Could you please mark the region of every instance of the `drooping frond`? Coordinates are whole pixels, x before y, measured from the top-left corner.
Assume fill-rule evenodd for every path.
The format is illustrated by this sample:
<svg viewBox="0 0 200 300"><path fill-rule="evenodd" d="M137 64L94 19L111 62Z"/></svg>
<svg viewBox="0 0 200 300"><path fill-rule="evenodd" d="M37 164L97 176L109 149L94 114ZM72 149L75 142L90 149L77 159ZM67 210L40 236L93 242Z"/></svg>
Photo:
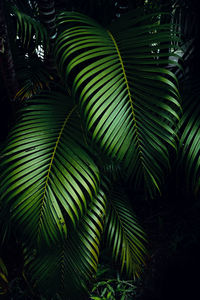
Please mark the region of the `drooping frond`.
<svg viewBox="0 0 200 300"><path fill-rule="evenodd" d="M48 42L49 44L48 34L44 26L39 21L23 12L20 11L16 6L12 6L11 9L11 13L12 13L16 16L17 20L17 31L16 29L17 38L20 38L23 44L23 46L28 48L30 43L34 43L36 49L38 46L42 46L46 49L48 49Z"/></svg>
<svg viewBox="0 0 200 300"><path fill-rule="evenodd" d="M106 240L108 245L112 252L113 259L120 263L121 267L121 271L125 270L129 276L134 277L138 276L145 261L146 249L146 245L147 243L145 234L143 230L139 224L127 201L125 194L118 188L111 192L110 196L108 199L108 207L106 216L105 233Z"/></svg>
<svg viewBox="0 0 200 300"><path fill-rule="evenodd" d="M175 132L176 123L179 119L180 106L177 85L177 80L173 73L162 66L171 63L169 56L174 55L165 50L173 48L178 39L174 33L171 25L167 24L160 25L158 20L152 23L153 16L145 16L134 18L128 15L124 23L122 19L115 23L107 30L86 16L76 13L62 13L58 18L60 29L55 50L59 70L64 79L73 78L72 90L78 101L85 124L93 142L100 146L104 153L113 158L123 161L128 176L133 178L136 186L143 181L151 194L160 189L166 170L169 166L168 150L167 144L176 149Z"/></svg>
<svg viewBox="0 0 200 300"><path fill-rule="evenodd" d="M28 270L32 275L32 279L36 284L37 288L46 291L47 296L52 296L57 292L63 296L63 299L69 295L77 299L77 292L79 297L89 281L96 272L99 253L99 246L104 224L106 204L104 191L100 190L98 196L92 201L86 214L82 219L78 227L70 232L66 241L62 246L55 247L48 251L44 251L31 261L27 264Z"/></svg>
<svg viewBox="0 0 200 300"><path fill-rule="evenodd" d="M180 126L181 138L180 136L179 162L184 168L187 181L188 185L192 188L193 192L198 193L200 186L200 104L199 106L200 100L200 84L199 80L195 80L186 85L185 83L185 87L183 91L184 96L183 99L183 115L180 122Z"/></svg>
<svg viewBox="0 0 200 300"><path fill-rule="evenodd" d="M9 210L14 223L19 228L19 232L30 242L34 242L50 244L66 237L67 231L66 216L75 225L87 208L89 203L98 191L99 177L99 173L98 169L88 154L84 145L81 128L76 106L72 107L70 98L62 94L50 92L36 96L31 100L31 104L24 108L21 114L17 124L12 131L9 137L8 143L1 155L2 160L1 165L2 170L0 191L2 204L6 210Z"/></svg>

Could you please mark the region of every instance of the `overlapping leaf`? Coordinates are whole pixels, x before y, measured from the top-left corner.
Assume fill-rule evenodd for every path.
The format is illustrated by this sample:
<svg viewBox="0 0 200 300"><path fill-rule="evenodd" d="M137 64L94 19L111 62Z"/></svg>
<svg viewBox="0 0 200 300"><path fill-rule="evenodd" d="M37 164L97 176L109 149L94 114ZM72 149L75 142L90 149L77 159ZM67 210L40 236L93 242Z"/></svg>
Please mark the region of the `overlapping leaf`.
<svg viewBox="0 0 200 300"><path fill-rule="evenodd" d="M17 74L19 82L19 90L16 95L15 98L22 100L26 100L30 98L34 95L39 93L42 89L48 88L49 85L53 78L49 73L45 67L44 63L41 62L39 58L35 57L28 57L24 59L23 57L18 57L16 60L16 66Z"/></svg>
<svg viewBox="0 0 200 300"><path fill-rule="evenodd" d="M17 124L10 134L8 144L1 155L2 160L1 165L3 171L1 175L1 186L0 191L2 204L6 209L10 211L12 217L20 231L30 243L37 240L39 244L44 242L49 244L58 240L66 237L67 231L66 216L75 225L87 207L89 202L98 191L99 175L98 169L86 151L82 137L82 132L78 115L76 111L76 106L72 107L70 106L71 99L62 94L50 92L40 95L31 100L31 105L25 107L19 119Z"/></svg>
<svg viewBox="0 0 200 300"><path fill-rule="evenodd" d="M120 189L113 190L108 200L108 211L106 215L106 227L105 236L109 247L112 251L113 258L121 264L121 270L125 270L130 276L134 277L138 276L141 271L143 265L145 260L146 250L146 237L144 232L137 220L130 207L124 194Z"/></svg>
<svg viewBox="0 0 200 300"><path fill-rule="evenodd" d="M77 97L85 123L87 129L94 143L97 143L106 154L123 161L128 175L133 177L136 185L144 181L151 195L155 189L160 189L164 174L169 165L167 144L176 148L175 137L175 128L180 108L176 77L167 68L162 67L170 62L168 51L178 39L174 33L172 27L168 24L160 25L157 20L155 16L145 16L134 18L130 15L113 24L108 31L94 21L83 15L76 13L62 13L59 17L60 32L58 36L55 52L60 72L66 81L70 74L73 79L73 94Z"/></svg>
<svg viewBox="0 0 200 300"><path fill-rule="evenodd" d="M23 12L18 10L17 6L12 6L11 9L11 13L12 13L16 16L17 20L17 28L16 32L18 39L19 37L22 41L24 46L29 47L30 41L31 43L35 42L35 48L42 45L46 48L48 48L48 34L44 26L39 21Z"/></svg>
<svg viewBox="0 0 200 300"><path fill-rule="evenodd" d="M180 144L180 152L179 161L184 167L187 180L188 184L192 187L193 191L197 193L200 187L200 104L199 106L200 100L200 84L199 80L194 80L186 85L185 83L183 102L184 102L183 109L183 115L180 122L180 129L181 133Z"/></svg>
<svg viewBox="0 0 200 300"><path fill-rule="evenodd" d="M100 190L98 196L94 198L85 216L84 216L76 230L72 231L67 240L63 245L43 253L28 263L27 267L32 276L33 282L36 282L37 287L43 291L46 291L47 295L52 297L58 291L65 298L69 293L73 299L73 294L80 297L86 283L96 271L98 261L100 240L102 235L105 216L106 203L104 191Z"/></svg>

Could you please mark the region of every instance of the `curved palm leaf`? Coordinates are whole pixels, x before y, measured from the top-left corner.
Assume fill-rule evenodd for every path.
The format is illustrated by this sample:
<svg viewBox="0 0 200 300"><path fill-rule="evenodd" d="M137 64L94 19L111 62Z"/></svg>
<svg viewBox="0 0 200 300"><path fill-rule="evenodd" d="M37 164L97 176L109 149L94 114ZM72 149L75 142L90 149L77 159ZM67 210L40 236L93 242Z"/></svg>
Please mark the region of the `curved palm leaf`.
<svg viewBox="0 0 200 300"><path fill-rule="evenodd" d="M180 153L179 160L185 168L185 172L187 180L189 184L192 188L194 192L198 193L200 186L200 134L200 108L199 104L200 96L200 84L199 80L194 80L191 84L191 81L187 86L185 83L183 103L184 103L183 108L183 115L180 122L180 131L182 132L180 140Z"/></svg>
<svg viewBox="0 0 200 300"><path fill-rule="evenodd" d="M65 237L67 232L67 227L65 219L66 214L75 225L87 207L88 203L98 191L99 175L98 169L86 151L83 141L80 123L75 106L71 107L70 103L71 99L61 94L51 92L35 97L28 106L23 109L23 113L14 129L9 136L9 142L2 154L3 160L0 166L4 169L1 178L1 189L0 187L2 205L8 210L10 208L11 215L22 233L28 241L32 242L37 240L39 244L43 242L49 244Z"/></svg>
<svg viewBox="0 0 200 300"><path fill-rule="evenodd" d="M99 25L94 21L83 15L76 13L62 13L59 18L60 31L55 49L55 53L61 74L66 81L71 73L74 77L73 93L78 99L84 121L93 141L99 145L105 153L123 161L129 176L133 175L136 186L143 178L151 194L156 189L160 189L164 174L169 165L167 144L176 149L175 130L176 123L179 118L178 113L180 109L176 78L173 73L162 66L169 63L168 52L160 52L161 48L170 48L178 39L173 32L170 25L159 25L158 20L152 25L153 16L145 16L138 18L133 18L129 15L125 17L126 23L122 19L114 24L107 30Z"/></svg>
<svg viewBox="0 0 200 300"><path fill-rule="evenodd" d="M48 34L45 28L39 21L32 17L20 11L16 6L12 6L11 9L11 13L12 13L16 16L17 20L17 33L16 31L17 36L21 38L23 45L28 48L30 43L34 41L35 43L35 49L39 46L43 45L45 49L48 49L48 45L49 41Z"/></svg>
<svg viewBox="0 0 200 300"><path fill-rule="evenodd" d="M19 89L15 97L21 100L25 100L30 98L37 93L38 95L41 90L47 89L50 84L50 83L53 79L53 78L49 73L45 67L44 63L36 56L34 57L26 57L24 60L24 57L18 57L15 62L16 65L17 75L19 83Z"/></svg>
<svg viewBox="0 0 200 300"><path fill-rule="evenodd" d="M144 258L147 253L145 244L147 243L145 234L128 204L126 197L124 197L124 193L119 189L117 189L112 191L110 196L108 199L108 209L106 215L105 234L108 246L112 251L112 255L115 260L120 262L121 266L121 271L126 270L127 274L134 277L138 276L144 263Z"/></svg>
<svg viewBox="0 0 200 300"><path fill-rule="evenodd" d="M48 295L52 297L57 291L66 298L70 293L70 297L74 296L77 300L77 292L79 297L85 288L87 283L96 272L98 260L100 239L102 235L105 216L106 200L104 192L100 189L98 196L92 201L86 214L82 219L76 230L72 230L66 241L63 245L38 255L39 256L30 261L29 260L27 267L32 276L32 280L36 283L36 286Z"/></svg>

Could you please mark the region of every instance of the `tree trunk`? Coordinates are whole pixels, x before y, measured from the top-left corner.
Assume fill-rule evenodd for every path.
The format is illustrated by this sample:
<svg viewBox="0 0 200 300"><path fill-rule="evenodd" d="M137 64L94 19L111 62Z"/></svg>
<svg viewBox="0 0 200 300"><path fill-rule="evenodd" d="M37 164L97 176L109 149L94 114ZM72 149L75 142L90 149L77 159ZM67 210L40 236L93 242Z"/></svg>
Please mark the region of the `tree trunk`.
<svg viewBox="0 0 200 300"><path fill-rule="evenodd" d="M18 89L18 84L15 71L13 59L8 36L8 31L5 17L3 1L1 0L0 3L0 70L4 83L5 87L7 91L7 94L10 100L13 100L15 96Z"/></svg>

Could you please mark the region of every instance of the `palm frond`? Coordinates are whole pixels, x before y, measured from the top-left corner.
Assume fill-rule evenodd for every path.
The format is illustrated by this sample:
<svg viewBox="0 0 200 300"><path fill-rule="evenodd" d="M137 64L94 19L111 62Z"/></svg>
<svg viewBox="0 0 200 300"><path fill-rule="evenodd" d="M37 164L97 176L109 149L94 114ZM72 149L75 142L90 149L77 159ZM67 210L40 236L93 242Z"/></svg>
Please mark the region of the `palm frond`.
<svg viewBox="0 0 200 300"><path fill-rule="evenodd" d="M36 56L28 57L18 57L15 62L16 65L17 75L19 83L19 89L15 97L16 98L21 100L25 100L30 98L35 95L48 88L53 79L53 78L49 73L45 67L44 63L35 55Z"/></svg>
<svg viewBox="0 0 200 300"><path fill-rule="evenodd" d="M106 239L108 246L112 251L112 255L115 261L119 262L121 266L121 271L125 270L129 276L133 277L137 277L141 272L142 266L145 262L145 257L147 253L146 247L147 243L146 237L144 232L137 220L129 205L125 195L119 188L112 189L112 191L108 200L108 207L106 215L105 234Z"/></svg>
<svg viewBox="0 0 200 300"><path fill-rule="evenodd" d="M38 5L37 0L31 0L27 1L19 0L12 0L10 1L5 1L7 2L6 5L8 5L8 9L11 10L13 6L17 7L17 9L26 14L31 16L32 17L38 17Z"/></svg>
<svg viewBox="0 0 200 300"><path fill-rule="evenodd" d="M99 173L98 169L86 151L82 137L82 132L76 106L72 107L70 98L58 93L49 92L36 97L31 100L31 104L24 108L21 113L17 124L12 131L9 137L8 145L5 147L1 157L4 158L1 164L2 171L0 192L2 205L11 213L14 223L29 242L48 243L55 242L66 237L67 231L66 216L68 216L74 226L87 208L89 203L98 191L99 177Z"/></svg>
<svg viewBox="0 0 200 300"><path fill-rule="evenodd" d="M152 16L144 16L136 18L127 17L125 25L121 26L116 22L107 30L86 16L76 13L61 13L58 19L60 29L55 50L58 66L62 77L67 81L70 75L73 79L73 95L77 98L85 124L87 130L91 136L92 141L98 145L106 155L124 162L128 176L134 178L134 182L137 186L143 179L151 195L157 189L159 190L163 180L164 174L169 166L168 145L176 149L176 135L175 131L176 123L179 119L180 106L179 101L179 93L177 87L177 80L173 73L162 66L170 63L168 50L161 53L161 49L171 49L178 39L169 24L160 25L158 20L152 24Z"/></svg>
<svg viewBox="0 0 200 300"><path fill-rule="evenodd" d="M200 98L200 84L199 80L191 80L188 84L184 83L185 86L183 91L184 95L183 100L183 115L180 121L180 130L181 134L179 147L179 163L184 166L185 174L187 181L188 185L192 188L193 192L198 193L200 186L200 138L200 104L199 106Z"/></svg>
<svg viewBox="0 0 200 300"><path fill-rule="evenodd" d="M29 47L30 42L34 42L35 46L35 50L38 46L42 46L46 49L48 49L49 40L47 31L46 30L44 26L36 19L19 10L16 6L12 6L11 9L11 13L15 15L17 19L17 31L16 29L17 38L20 38L22 42L24 47Z"/></svg>
<svg viewBox="0 0 200 300"><path fill-rule="evenodd" d="M62 246L54 247L54 249L44 251L32 260L28 259L27 270L32 274L32 281L36 283L37 288L41 290L51 297L57 292L65 298L69 295L73 298L73 294L76 300L77 298L77 293L80 298L84 290L86 290L86 286L92 278L92 276L96 273L99 253L99 246L103 230L105 216L106 200L104 192L100 189L98 196L91 202L87 213L83 216L77 229L71 231L67 238L66 242Z"/></svg>

